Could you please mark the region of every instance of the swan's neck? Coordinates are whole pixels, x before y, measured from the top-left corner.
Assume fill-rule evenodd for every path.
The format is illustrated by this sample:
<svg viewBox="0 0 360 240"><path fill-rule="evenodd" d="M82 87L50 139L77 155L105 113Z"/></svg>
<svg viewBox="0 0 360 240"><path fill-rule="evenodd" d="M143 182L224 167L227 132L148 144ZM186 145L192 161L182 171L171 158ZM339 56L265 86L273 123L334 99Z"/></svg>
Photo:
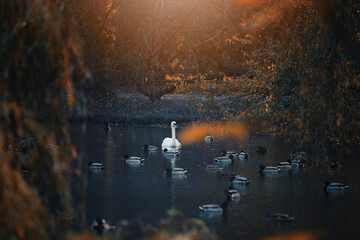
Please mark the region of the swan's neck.
<svg viewBox="0 0 360 240"><path fill-rule="evenodd" d="M175 127L172 127L172 139L176 139L176 136Z"/></svg>

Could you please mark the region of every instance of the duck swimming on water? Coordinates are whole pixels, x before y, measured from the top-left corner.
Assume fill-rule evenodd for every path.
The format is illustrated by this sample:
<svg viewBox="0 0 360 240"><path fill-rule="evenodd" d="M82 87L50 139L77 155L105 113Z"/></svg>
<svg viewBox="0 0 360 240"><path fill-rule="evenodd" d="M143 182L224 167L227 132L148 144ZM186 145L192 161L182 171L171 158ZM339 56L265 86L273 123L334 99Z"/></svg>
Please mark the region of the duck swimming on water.
<svg viewBox="0 0 360 240"><path fill-rule="evenodd" d="M226 162L233 162L234 158L234 156L232 155L228 155L230 156L222 156L214 158L215 161L218 162L223 162L221 163Z"/></svg>
<svg viewBox="0 0 360 240"><path fill-rule="evenodd" d="M141 164L144 160L143 158L136 156L129 156L126 154L124 154L122 158L123 162L124 160L126 164Z"/></svg>
<svg viewBox="0 0 360 240"><path fill-rule="evenodd" d="M153 145L144 144L142 148L145 153L150 152L155 152L157 151L157 147Z"/></svg>
<svg viewBox="0 0 360 240"><path fill-rule="evenodd" d="M240 193L235 189L228 189L230 190L225 190L225 194L227 201L235 201L240 199Z"/></svg>
<svg viewBox="0 0 360 240"><path fill-rule="evenodd" d="M207 137L206 135L204 139L206 143L207 141L208 143L213 141L214 140L213 136L208 135Z"/></svg>
<svg viewBox="0 0 360 240"><path fill-rule="evenodd" d="M280 170L279 167L270 166L260 165L258 169L258 173L259 171L260 176L264 176L266 174L272 175L273 174L277 174L279 171Z"/></svg>
<svg viewBox="0 0 360 240"><path fill-rule="evenodd" d="M330 181L326 180L324 183L323 187L323 191L327 193L333 193L337 194L346 193L349 189L349 185L348 185L341 183L331 183Z"/></svg>
<svg viewBox="0 0 360 240"><path fill-rule="evenodd" d="M248 159L248 153L243 151L242 149L238 155L239 159Z"/></svg>
<svg viewBox="0 0 360 240"><path fill-rule="evenodd" d="M166 148L163 150L163 155L166 156L178 156L180 153L178 151L174 150L170 150Z"/></svg>
<svg viewBox="0 0 360 240"><path fill-rule="evenodd" d="M231 178L231 183L234 185L247 185L251 182L249 178L243 177L239 175L237 175Z"/></svg>
<svg viewBox="0 0 360 240"><path fill-rule="evenodd" d="M91 168L98 169L102 169L104 168L104 164L102 163L95 162L89 161L88 163L88 167Z"/></svg>
<svg viewBox="0 0 360 240"><path fill-rule="evenodd" d="M92 231L98 235L101 235L113 229L115 229L115 226L111 226L106 220L100 217L97 217L93 222L91 226Z"/></svg>

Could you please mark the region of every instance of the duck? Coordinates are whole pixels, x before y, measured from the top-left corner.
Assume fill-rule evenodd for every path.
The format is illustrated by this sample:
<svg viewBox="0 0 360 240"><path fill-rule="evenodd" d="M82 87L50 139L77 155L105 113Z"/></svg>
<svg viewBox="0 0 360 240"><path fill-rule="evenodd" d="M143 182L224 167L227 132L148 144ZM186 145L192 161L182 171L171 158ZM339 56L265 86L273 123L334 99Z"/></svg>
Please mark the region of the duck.
<svg viewBox="0 0 360 240"><path fill-rule="evenodd" d="M258 169L258 171L260 175L269 174L276 174L278 173L280 169L277 167L272 166L268 166L260 165Z"/></svg>
<svg viewBox="0 0 360 240"><path fill-rule="evenodd" d="M239 159L248 159L248 153L243 151L242 149L238 155Z"/></svg>
<svg viewBox="0 0 360 240"><path fill-rule="evenodd" d="M157 147L153 145L144 144L142 148L144 152L153 152L157 151Z"/></svg>
<svg viewBox="0 0 360 240"><path fill-rule="evenodd" d="M206 141L204 142L212 142L214 140L213 136L207 135L209 136L205 136L204 140Z"/></svg>
<svg viewBox="0 0 360 240"><path fill-rule="evenodd" d="M232 156L237 157L238 155L239 154L234 151L231 151L223 150L220 152L220 156L227 156L234 155Z"/></svg>
<svg viewBox="0 0 360 240"><path fill-rule="evenodd" d="M282 171L288 171L293 169L293 166L288 162L279 162L278 165L279 170Z"/></svg>
<svg viewBox="0 0 360 240"><path fill-rule="evenodd" d="M220 156L213 159L217 162L225 163L229 162L233 162L234 158L234 156L232 155L228 155L230 156Z"/></svg>
<svg viewBox="0 0 360 240"><path fill-rule="evenodd" d="M238 184L247 185L251 182L249 178L243 177L239 175L234 176L236 177L231 178L231 183L235 185Z"/></svg>
<svg viewBox="0 0 360 240"><path fill-rule="evenodd" d="M228 189L230 190L225 190L225 195L227 199L227 201L235 201L240 199L240 193L235 189Z"/></svg>
<svg viewBox="0 0 360 240"><path fill-rule="evenodd" d="M178 156L180 154L179 151L174 150L170 150L166 148L163 150L163 154L167 156Z"/></svg>
<svg viewBox="0 0 360 240"><path fill-rule="evenodd" d="M275 221L280 223L285 222L290 222L294 220L295 218L289 214L284 213L280 213L268 212L267 214L266 212L265 219L268 221Z"/></svg>
<svg viewBox="0 0 360 240"><path fill-rule="evenodd" d="M304 168L307 161L305 160L307 159L301 159L303 160L297 159L289 159L288 162L294 167Z"/></svg>
<svg viewBox="0 0 360 240"><path fill-rule="evenodd" d="M161 146L163 147L161 148L181 148L182 146L182 145L176 138L176 130L177 126L175 121L172 121L170 126L171 126L172 133L172 137L170 138L168 137L164 139Z"/></svg>
<svg viewBox="0 0 360 240"><path fill-rule="evenodd" d="M104 129L106 132L110 132L111 131L111 127L110 127L109 123L105 123L104 125Z"/></svg>
<svg viewBox="0 0 360 240"><path fill-rule="evenodd" d="M237 157L238 157L238 153L234 151L227 151L227 154L226 152L225 156L229 156L228 157L232 155L234 158Z"/></svg>
<svg viewBox="0 0 360 240"><path fill-rule="evenodd" d="M123 162L124 160L126 164L141 164L144 160L143 158L136 156L129 156L126 154L124 154L122 158Z"/></svg>
<svg viewBox="0 0 360 240"><path fill-rule="evenodd" d="M216 204L204 204L199 206L199 210L206 213L221 213L221 214L223 213L223 209L220 205Z"/></svg>
<svg viewBox="0 0 360 240"><path fill-rule="evenodd" d="M348 191L350 186L342 183L332 183L327 180L324 183L323 187L323 191L327 193L344 193Z"/></svg>
<svg viewBox="0 0 360 240"><path fill-rule="evenodd" d="M182 168L175 167L173 168L169 167L165 169L164 172L165 175L175 177L185 177L187 172L188 171Z"/></svg>
<svg viewBox="0 0 360 240"><path fill-rule="evenodd" d="M100 217L97 217L93 222L91 226L92 231L98 235L102 235L102 234L107 232L111 230L117 228L114 226L112 226L108 224L106 220Z"/></svg>
<svg viewBox="0 0 360 240"><path fill-rule="evenodd" d="M103 169L105 167L103 163L101 163L89 161L88 163L88 167L94 169Z"/></svg>

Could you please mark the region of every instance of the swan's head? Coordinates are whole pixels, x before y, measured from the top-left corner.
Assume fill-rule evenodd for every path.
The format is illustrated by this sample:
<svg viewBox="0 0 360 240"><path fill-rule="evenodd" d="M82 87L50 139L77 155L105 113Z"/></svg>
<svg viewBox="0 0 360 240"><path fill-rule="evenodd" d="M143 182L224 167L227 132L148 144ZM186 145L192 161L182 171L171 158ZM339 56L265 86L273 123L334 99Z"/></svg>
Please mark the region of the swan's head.
<svg viewBox="0 0 360 240"><path fill-rule="evenodd" d="M176 123L177 122L173 121L171 123L171 128L176 128L177 126L176 127Z"/></svg>

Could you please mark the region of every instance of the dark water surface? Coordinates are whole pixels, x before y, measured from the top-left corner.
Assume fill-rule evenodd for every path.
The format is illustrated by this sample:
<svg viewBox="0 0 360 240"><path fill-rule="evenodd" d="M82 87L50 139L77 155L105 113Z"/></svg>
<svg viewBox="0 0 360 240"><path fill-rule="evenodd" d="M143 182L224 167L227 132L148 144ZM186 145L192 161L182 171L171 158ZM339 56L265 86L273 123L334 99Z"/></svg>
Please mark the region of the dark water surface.
<svg viewBox="0 0 360 240"><path fill-rule="evenodd" d="M168 210L173 208L180 211L188 218L200 217L214 230L220 239L260 239L267 236L296 231L313 231L320 232L324 239L360 239L360 214L359 173L358 169L343 167L335 174L312 172L306 169L273 176L260 177L256 171L260 164L276 166L278 162L287 160L292 149L283 140L253 135L249 144L248 140L241 142L231 139L219 141L215 139L211 144L203 142L181 148L179 157L171 159L164 158L161 152L161 145L163 138L172 136L170 128L144 127L112 127L112 131L106 134L101 126L88 126L86 132L82 132L80 126L72 126L72 138L79 152L83 154L85 161L103 162L106 168L100 174L89 173L86 203L87 225L99 216L114 224L124 219L142 218L154 223L165 217ZM230 180L205 172L201 166L215 163L213 159L224 149L238 152L242 149L250 154L248 160L235 160L234 165L223 165L225 172L233 172L251 179L251 184L246 188L237 187L241 195L240 201L231 204L231 209L226 217L219 216L212 217L199 215L198 205L211 203L222 204L225 199L224 192L230 185ZM325 179L350 184L352 191L346 195L334 196L326 196L321 188ZM282 224L268 223L263 216L270 211L292 214L296 218L292 223ZM164 177L163 170L170 165L187 169L187 177L178 179ZM121 159L124 154L145 157L144 165L139 166L123 166ZM145 143L159 147L158 152L144 154L141 148ZM259 154L255 151L260 144L270 150L265 154Z"/></svg>

